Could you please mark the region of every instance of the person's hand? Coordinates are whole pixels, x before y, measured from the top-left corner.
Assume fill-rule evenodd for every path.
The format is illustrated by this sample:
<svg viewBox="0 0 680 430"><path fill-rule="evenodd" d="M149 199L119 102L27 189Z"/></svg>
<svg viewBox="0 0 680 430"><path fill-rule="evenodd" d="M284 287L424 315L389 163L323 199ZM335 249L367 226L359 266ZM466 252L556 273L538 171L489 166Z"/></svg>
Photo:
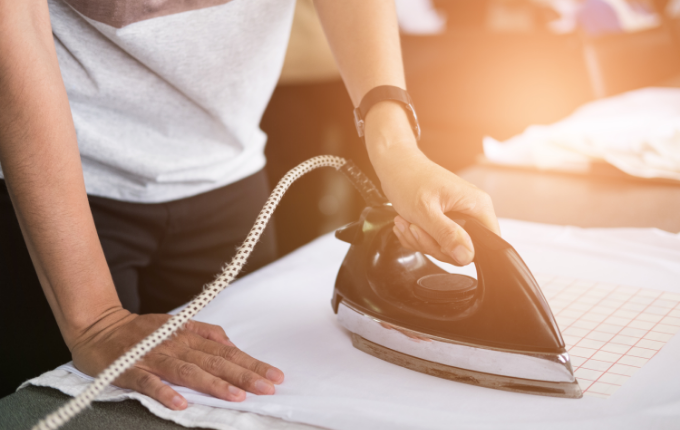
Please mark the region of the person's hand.
<svg viewBox="0 0 680 430"><path fill-rule="evenodd" d="M394 103L381 103L374 106L367 119L367 144L373 165L380 179L383 190L399 215L395 219L394 233L404 247L428 254L440 260L457 265L466 265L472 262L474 255L474 248L468 233L445 214L449 212L458 212L472 216L496 234L501 234L490 197L478 188L428 159L418 148L402 108Z"/></svg>
<svg viewBox="0 0 680 430"><path fill-rule="evenodd" d="M491 230L499 235L499 228L489 196L471 184L463 180L451 172L434 163L419 153L395 157L391 168L384 169L381 176L383 189L399 215L395 219L394 233L404 247L431 255L439 260L459 265L470 264L474 256L474 248L468 233L445 214L449 212L459 212L475 217Z"/></svg>
<svg viewBox="0 0 680 430"><path fill-rule="evenodd" d="M244 390L257 394L275 394L274 384L283 383L284 375L280 370L266 363L257 360L238 349L229 339L221 327L190 320L183 329L154 349L130 369L113 382L116 386L135 390L158 401L170 409L179 410L187 408L187 401L167 384L163 380L199 391L227 401L243 401L246 395ZM164 314L135 315L121 309L108 315L86 331L70 346L75 366L84 373L95 376L121 355L168 320L172 316Z"/></svg>

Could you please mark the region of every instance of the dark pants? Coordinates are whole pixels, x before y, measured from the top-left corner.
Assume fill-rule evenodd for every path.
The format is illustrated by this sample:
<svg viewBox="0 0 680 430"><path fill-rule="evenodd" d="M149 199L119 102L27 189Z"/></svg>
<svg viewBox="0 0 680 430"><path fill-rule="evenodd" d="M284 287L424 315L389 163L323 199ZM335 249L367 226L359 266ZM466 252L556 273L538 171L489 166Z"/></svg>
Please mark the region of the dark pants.
<svg viewBox="0 0 680 430"><path fill-rule="evenodd" d="M90 196L90 205L99 237L119 296L124 307L132 312L151 313L167 312L185 303L202 290L203 285L211 281L241 244L268 196L269 188L266 175L263 171L231 185L193 197L161 204L137 204ZM70 354L63 341L41 288L23 239L4 181L0 180L0 363L0 397L12 393L21 382L70 360ZM274 260L277 255L274 233L269 227L247 264L244 273L254 270Z"/></svg>

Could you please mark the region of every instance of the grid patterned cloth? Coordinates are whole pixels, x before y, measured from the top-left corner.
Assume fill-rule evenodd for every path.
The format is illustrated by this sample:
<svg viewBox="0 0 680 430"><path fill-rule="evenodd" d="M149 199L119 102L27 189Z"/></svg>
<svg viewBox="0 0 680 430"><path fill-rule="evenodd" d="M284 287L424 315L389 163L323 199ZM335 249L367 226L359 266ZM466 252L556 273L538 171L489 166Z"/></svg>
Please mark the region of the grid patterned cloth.
<svg viewBox="0 0 680 430"><path fill-rule="evenodd" d="M578 381L585 395L608 398L642 367L658 353L661 349L680 329L680 294L653 290L542 275L537 275L537 279L551 307L561 331Z"/></svg>

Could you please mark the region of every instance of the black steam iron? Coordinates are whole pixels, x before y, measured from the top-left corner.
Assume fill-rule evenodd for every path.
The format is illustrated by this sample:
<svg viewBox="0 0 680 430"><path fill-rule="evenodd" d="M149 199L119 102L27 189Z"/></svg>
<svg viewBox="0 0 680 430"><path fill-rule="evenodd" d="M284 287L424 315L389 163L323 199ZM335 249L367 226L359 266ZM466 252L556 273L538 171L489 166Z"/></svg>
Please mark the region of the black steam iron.
<svg viewBox="0 0 680 430"><path fill-rule="evenodd" d="M477 279L444 271L422 254L402 247L392 230L396 211L359 170L349 165L344 171L353 181L369 205L362 213L359 220L335 232L337 238L351 244L337 277L332 303L340 324L351 332L353 344L356 348L389 362L431 375L460 382L498 389L546 396L582 398L582 392L574 376L569 356L557 324L548 304L531 272L512 246L471 217L455 214L448 215L467 231L474 244Z"/></svg>

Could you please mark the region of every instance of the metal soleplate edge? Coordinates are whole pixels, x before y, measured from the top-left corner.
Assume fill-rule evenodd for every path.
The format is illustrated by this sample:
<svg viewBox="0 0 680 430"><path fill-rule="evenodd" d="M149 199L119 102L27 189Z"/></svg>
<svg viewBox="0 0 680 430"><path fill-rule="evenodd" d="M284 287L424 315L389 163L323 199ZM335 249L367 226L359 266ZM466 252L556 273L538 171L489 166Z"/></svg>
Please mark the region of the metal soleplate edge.
<svg viewBox="0 0 680 430"><path fill-rule="evenodd" d="M540 381L479 372L445 365L425 360L395 351L365 339L356 333L351 333L352 341L355 348L378 358L396 365L436 377L463 383L502 390L537 395L567 398L581 398L583 394L577 382L560 382Z"/></svg>

